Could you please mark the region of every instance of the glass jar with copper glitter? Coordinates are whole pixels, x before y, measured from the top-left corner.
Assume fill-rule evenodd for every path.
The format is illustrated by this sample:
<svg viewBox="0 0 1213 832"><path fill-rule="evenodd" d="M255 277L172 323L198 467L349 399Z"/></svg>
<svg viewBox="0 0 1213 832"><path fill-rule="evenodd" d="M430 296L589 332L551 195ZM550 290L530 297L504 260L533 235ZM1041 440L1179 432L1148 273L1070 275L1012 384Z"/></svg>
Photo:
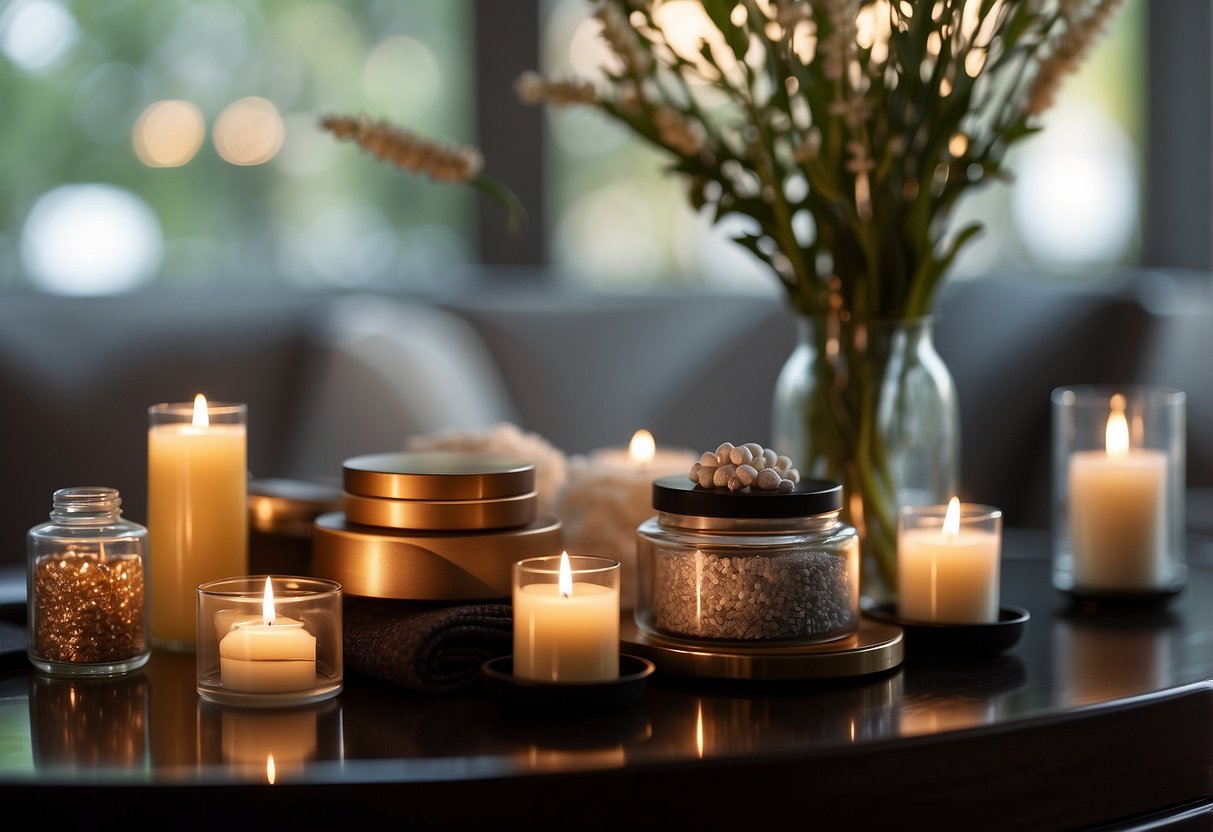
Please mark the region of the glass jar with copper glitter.
<svg viewBox="0 0 1213 832"><path fill-rule="evenodd" d="M110 487L71 487L54 492L50 521L31 528L27 537L28 658L35 667L47 674L69 676L115 676L141 668L150 659L146 578L147 528L122 517L120 492Z"/></svg>

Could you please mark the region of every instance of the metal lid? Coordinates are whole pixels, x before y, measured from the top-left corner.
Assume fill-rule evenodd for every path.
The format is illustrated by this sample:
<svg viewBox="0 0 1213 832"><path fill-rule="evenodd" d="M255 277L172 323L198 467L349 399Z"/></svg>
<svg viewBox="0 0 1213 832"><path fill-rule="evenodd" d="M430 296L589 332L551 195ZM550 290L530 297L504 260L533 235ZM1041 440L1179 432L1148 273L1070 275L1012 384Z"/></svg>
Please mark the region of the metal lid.
<svg viewBox="0 0 1213 832"><path fill-rule="evenodd" d="M751 519L804 517L837 511L842 508L842 487L838 482L811 479L799 481L794 491L786 493L750 489L734 492L724 488L702 488L682 474L655 479L652 488L652 504L655 511L683 515Z"/></svg>
<svg viewBox="0 0 1213 832"><path fill-rule="evenodd" d="M313 520L321 514L340 509L342 493L337 483L323 481L271 478L267 479L254 479L249 482L247 495L250 527L256 532L310 537Z"/></svg>
<svg viewBox="0 0 1213 832"><path fill-rule="evenodd" d="M346 493L343 499L345 514L350 523L398 529L441 531L453 532L511 528L526 525L535 520L538 504L537 491L521 495L498 498L459 500L403 500L367 497Z"/></svg>
<svg viewBox="0 0 1213 832"><path fill-rule="evenodd" d="M521 528L453 534L368 527L351 523L342 512L334 512L317 517L314 527L314 575L338 581L348 595L411 600L434 600L445 601L510 598L512 592L511 571L514 561L540 556L559 555L563 546L563 526L557 518L540 516L532 523Z"/></svg>
<svg viewBox="0 0 1213 832"><path fill-rule="evenodd" d="M427 451L423 452L399 452L365 455L346 460L343 465L343 487L346 492L364 497L417 500L461 500L514 497L535 491L535 465L522 459L502 455L454 451Z"/></svg>

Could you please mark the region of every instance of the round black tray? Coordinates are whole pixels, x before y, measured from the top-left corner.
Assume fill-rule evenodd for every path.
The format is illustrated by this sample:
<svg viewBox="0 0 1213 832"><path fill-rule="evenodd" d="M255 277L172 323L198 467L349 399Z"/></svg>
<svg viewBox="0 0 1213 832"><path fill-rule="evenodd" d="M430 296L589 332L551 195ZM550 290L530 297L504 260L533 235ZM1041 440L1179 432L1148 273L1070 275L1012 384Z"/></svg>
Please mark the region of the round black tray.
<svg viewBox="0 0 1213 832"><path fill-rule="evenodd" d="M566 710L591 711L621 708L636 702L641 696L656 666L649 660L628 654L621 654L619 658L619 676L617 680L594 682L551 682L522 679L514 676L512 655L492 659L482 664L482 671L489 688L507 704L521 708L554 711Z"/></svg>
<svg viewBox="0 0 1213 832"><path fill-rule="evenodd" d="M865 616L902 627L906 640L906 654L908 659L921 658L960 660L984 659L1001 654L1016 644L1023 635L1030 617L1028 610L1014 606L1001 606L998 621L991 623L951 623L916 621L897 617L895 603L874 605L864 610Z"/></svg>

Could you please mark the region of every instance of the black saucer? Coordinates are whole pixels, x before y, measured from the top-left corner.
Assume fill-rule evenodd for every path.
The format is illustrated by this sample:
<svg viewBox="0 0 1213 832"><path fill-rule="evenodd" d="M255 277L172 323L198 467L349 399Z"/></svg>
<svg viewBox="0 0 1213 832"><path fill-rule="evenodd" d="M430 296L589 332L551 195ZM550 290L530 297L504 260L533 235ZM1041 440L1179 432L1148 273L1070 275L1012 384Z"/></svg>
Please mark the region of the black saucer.
<svg viewBox="0 0 1213 832"><path fill-rule="evenodd" d="M569 710L588 711L605 710L624 707L633 703L640 698L655 667L650 660L627 654L619 654L619 679L608 681L562 683L520 679L513 674L513 655L493 659L482 663L482 671L490 688L508 704L529 709L549 711Z"/></svg>
<svg viewBox="0 0 1213 832"><path fill-rule="evenodd" d="M1025 609L1013 606L1002 606L999 611L999 621L992 623L951 623L931 622L903 619L897 616L895 603L876 604L863 610L864 615L877 620L902 626L905 634L907 658L926 658L956 660L989 658L998 655L1015 645L1022 637L1031 614Z"/></svg>

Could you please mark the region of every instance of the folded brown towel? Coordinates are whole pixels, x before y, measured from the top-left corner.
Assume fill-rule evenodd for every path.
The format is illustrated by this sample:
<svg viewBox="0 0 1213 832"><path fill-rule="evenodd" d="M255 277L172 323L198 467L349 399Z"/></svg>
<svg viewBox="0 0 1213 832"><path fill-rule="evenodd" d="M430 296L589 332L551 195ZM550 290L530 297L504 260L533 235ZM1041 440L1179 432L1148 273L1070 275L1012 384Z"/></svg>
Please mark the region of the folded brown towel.
<svg viewBox="0 0 1213 832"><path fill-rule="evenodd" d="M381 599L347 597L344 606L344 663L347 670L391 682L422 693L449 693L465 690L480 679L482 662L512 653L512 609L509 604L495 603L451 606Z"/></svg>

